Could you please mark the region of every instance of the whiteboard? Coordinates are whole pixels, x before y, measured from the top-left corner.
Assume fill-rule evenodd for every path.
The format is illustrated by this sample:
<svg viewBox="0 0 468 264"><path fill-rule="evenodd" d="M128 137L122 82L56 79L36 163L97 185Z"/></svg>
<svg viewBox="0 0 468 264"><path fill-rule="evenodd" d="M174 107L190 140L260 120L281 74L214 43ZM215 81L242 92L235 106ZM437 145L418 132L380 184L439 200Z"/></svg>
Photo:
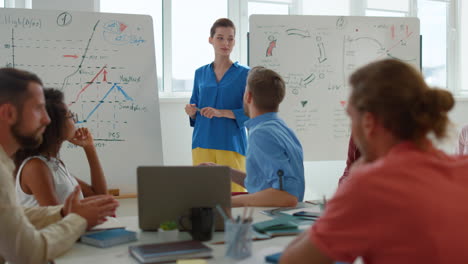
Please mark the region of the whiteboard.
<svg viewBox="0 0 468 264"><path fill-rule="evenodd" d="M163 161L154 45L153 26L151 16L62 11L14 9L0 9L0 65L27 70L37 74L42 80L45 86L61 89L65 94L66 102L71 110L78 114L80 126L88 127L92 132L101 162L110 188L120 188L122 193L136 192L136 167L140 165L162 165ZM89 169L84 150L67 142L62 147L61 156L71 173L89 182Z"/></svg>
<svg viewBox="0 0 468 264"><path fill-rule="evenodd" d="M249 63L251 67L260 65L274 70L281 74L285 81L287 89L285 98L281 105L279 114L296 133L304 148L304 159L308 161L333 160L346 160L350 131L350 122L345 110L349 91L348 78L355 69L372 61L388 58L396 58L409 63L419 68L420 62L420 45L419 22L418 18L360 17L311 16L260 15L250 16Z"/></svg>

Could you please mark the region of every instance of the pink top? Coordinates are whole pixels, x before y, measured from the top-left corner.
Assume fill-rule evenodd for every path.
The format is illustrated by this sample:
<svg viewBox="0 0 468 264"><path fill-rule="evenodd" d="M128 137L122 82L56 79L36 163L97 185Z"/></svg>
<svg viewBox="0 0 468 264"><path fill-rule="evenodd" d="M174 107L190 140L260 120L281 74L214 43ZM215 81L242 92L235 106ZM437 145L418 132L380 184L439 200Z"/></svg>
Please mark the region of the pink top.
<svg viewBox="0 0 468 264"><path fill-rule="evenodd" d="M459 135L458 145L457 149L457 153L460 155L468 155L468 125L467 125L463 127Z"/></svg>
<svg viewBox="0 0 468 264"><path fill-rule="evenodd" d="M346 162L346 166L342 175L339 180L339 185L343 184L346 180L347 182L347 177L349 176L350 170L353 163L360 158L361 154L354 142L351 135L349 142L348 150L348 154Z"/></svg>
<svg viewBox="0 0 468 264"><path fill-rule="evenodd" d="M384 157L370 164L366 164L353 169L347 183L340 187L332 200L328 203L324 215L313 225L310 233L312 242L325 254L336 261L353 262L356 257L361 256L365 263L393 264L398 263L468 263L468 157L450 156L431 147L427 152L420 151L413 143L406 142L397 145Z"/></svg>

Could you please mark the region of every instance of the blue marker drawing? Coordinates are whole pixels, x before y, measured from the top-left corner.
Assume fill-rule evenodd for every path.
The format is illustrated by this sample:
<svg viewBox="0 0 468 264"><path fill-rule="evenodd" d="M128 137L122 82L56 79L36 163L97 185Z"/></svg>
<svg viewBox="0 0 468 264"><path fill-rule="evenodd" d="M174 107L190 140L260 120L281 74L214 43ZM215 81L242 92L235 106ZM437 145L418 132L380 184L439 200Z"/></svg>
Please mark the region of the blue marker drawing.
<svg viewBox="0 0 468 264"><path fill-rule="evenodd" d="M116 89L124 96L126 100L133 101L133 98L130 97L122 88L122 87L117 85L117 83L114 83L114 84L107 92L104 96L83 121L78 121L77 124L88 122L86 121L89 120L89 119L101 105L105 100L110 93L115 89Z"/></svg>

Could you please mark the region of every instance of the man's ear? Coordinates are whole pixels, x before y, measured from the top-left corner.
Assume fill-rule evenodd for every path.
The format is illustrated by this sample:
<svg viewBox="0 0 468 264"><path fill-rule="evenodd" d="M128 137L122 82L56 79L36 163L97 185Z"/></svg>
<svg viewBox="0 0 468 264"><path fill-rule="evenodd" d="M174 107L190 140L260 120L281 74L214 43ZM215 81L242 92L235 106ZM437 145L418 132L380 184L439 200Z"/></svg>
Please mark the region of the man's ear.
<svg viewBox="0 0 468 264"><path fill-rule="evenodd" d="M246 91L245 93L245 97L246 103L251 104L252 102L252 93L250 91Z"/></svg>
<svg viewBox="0 0 468 264"><path fill-rule="evenodd" d="M18 117L18 113L17 109L13 104L9 103L5 103L0 105L0 120L3 122L5 122L12 125L13 124L15 123Z"/></svg>
<svg viewBox="0 0 468 264"><path fill-rule="evenodd" d="M364 112L361 118L361 123L363 131L366 137L368 137L376 132L377 124L378 123L376 118L375 115L369 112Z"/></svg>
<svg viewBox="0 0 468 264"><path fill-rule="evenodd" d="M208 39L209 44L213 44L213 39L214 38L210 37Z"/></svg>

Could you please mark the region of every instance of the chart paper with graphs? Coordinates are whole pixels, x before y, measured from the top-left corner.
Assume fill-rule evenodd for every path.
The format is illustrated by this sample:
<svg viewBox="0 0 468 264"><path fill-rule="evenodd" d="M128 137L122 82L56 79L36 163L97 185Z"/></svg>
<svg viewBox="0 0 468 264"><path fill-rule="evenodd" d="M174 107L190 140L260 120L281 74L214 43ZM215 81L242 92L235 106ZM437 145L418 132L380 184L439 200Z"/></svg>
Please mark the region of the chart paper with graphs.
<svg viewBox="0 0 468 264"><path fill-rule="evenodd" d="M121 188L122 192L136 192L136 167L140 165L161 165L163 161L159 112L153 30L153 24L150 16L83 12L30 10L22 9L0 9L0 65L31 71L41 78L45 87L57 88L65 93L66 103L71 110L78 115L78 127L87 127L91 130L110 187ZM89 171L84 150L67 142L62 145L61 157L71 172L82 179L89 179Z"/></svg>

